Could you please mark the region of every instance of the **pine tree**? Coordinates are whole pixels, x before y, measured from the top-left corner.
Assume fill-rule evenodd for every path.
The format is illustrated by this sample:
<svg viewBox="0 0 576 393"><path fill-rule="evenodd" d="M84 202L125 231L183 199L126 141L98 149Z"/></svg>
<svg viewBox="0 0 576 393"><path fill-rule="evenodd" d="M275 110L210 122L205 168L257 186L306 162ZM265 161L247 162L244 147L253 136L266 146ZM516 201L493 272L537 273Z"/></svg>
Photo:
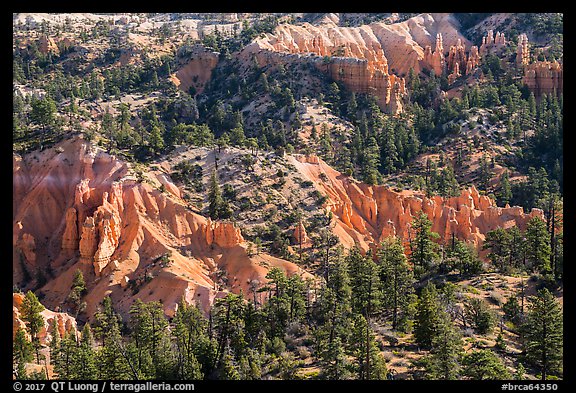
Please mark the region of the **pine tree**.
<svg viewBox="0 0 576 393"><path fill-rule="evenodd" d="M204 375L201 369L202 365L199 362L196 356L199 342L209 340L205 333L207 330L207 321L196 306L189 306L183 298L179 304L174 319L174 328L172 332L176 345L177 360L176 377L183 380L198 380L202 379ZM207 361L206 367L211 368Z"/></svg>
<svg viewBox="0 0 576 393"><path fill-rule="evenodd" d="M368 319L379 307L381 298L381 285L378 273L378 267L370 255L363 256L357 247L353 247L348 254L346 260L349 269L350 285L353 294L352 301L352 308L354 312L363 315Z"/></svg>
<svg viewBox="0 0 576 393"><path fill-rule="evenodd" d="M463 359L463 375L473 380L502 380L511 378L510 374L500 358L495 353L488 349L475 350L465 355Z"/></svg>
<svg viewBox="0 0 576 393"><path fill-rule="evenodd" d="M548 376L562 374L563 346L563 317L560 305L549 290L544 288L530 299L529 311L526 316L526 320L522 327L523 333L523 347L526 361L539 369L542 380L546 380Z"/></svg>
<svg viewBox="0 0 576 393"><path fill-rule="evenodd" d="M438 245L432 241L440 236L436 233L431 231L432 224L428 217L424 212L420 212L412 221L412 229L414 232L414 237L410 242L410 246L412 250L411 259L415 269L415 275L419 275L425 272L432 264L437 257L436 250Z"/></svg>
<svg viewBox="0 0 576 393"><path fill-rule="evenodd" d="M456 379L460 376L461 358L463 350L461 337L459 332L454 327L449 317L445 312L441 312L436 326L436 330L431 341L431 349L428 361L427 373L429 378L433 379L452 380Z"/></svg>
<svg viewBox="0 0 576 393"><path fill-rule="evenodd" d="M550 264L550 254L551 252L548 233L546 227L546 223L538 217L533 217L528 222L525 233L526 241L526 259L532 268L534 270L544 274L548 274L552 272Z"/></svg>
<svg viewBox="0 0 576 393"><path fill-rule="evenodd" d="M92 380L96 379L97 373L95 353L93 346L94 345L92 332L88 323L86 323L83 328L81 334L81 339L76 346L78 346L73 365L74 373L75 378L82 380Z"/></svg>
<svg viewBox="0 0 576 393"><path fill-rule="evenodd" d="M521 362L519 363L515 372L514 377L515 380L523 380L524 378L525 373L525 369Z"/></svg>
<svg viewBox="0 0 576 393"><path fill-rule="evenodd" d="M399 238L386 238L382 243L377 255L380 265L380 276L386 307L392 311L392 329L397 330L400 320L406 318L410 297L413 292L413 288L414 280L412 272L407 262L402 243Z"/></svg>
<svg viewBox="0 0 576 393"><path fill-rule="evenodd" d="M26 338L26 332L22 328L18 328L16 332L15 337L13 341L13 364L17 366L16 379L24 379L27 377L26 373L25 364L33 360L33 347L31 342Z"/></svg>
<svg viewBox="0 0 576 393"><path fill-rule="evenodd" d="M45 309L36 296L32 291L28 291L25 296L21 306L21 316L30 334L33 347L36 353L36 357L37 363L40 363L40 355L39 351L41 346L39 335L40 331L44 326L44 319L40 313Z"/></svg>
<svg viewBox="0 0 576 393"><path fill-rule="evenodd" d="M223 198L221 189L219 184L216 170L213 170L209 183L208 199L209 203L208 212L211 219L229 218L232 212L227 202Z"/></svg>
<svg viewBox="0 0 576 393"><path fill-rule="evenodd" d="M380 164L380 158L379 148L375 138L369 138L365 147L362 153L362 176L364 181L368 184L378 184L378 168Z"/></svg>
<svg viewBox="0 0 576 393"><path fill-rule="evenodd" d="M350 365L340 337L336 336L332 342L328 344L326 350L322 352L322 374L323 378L331 380L343 380L352 378L349 369Z"/></svg>
<svg viewBox="0 0 576 393"><path fill-rule="evenodd" d="M76 318L80 312L82 312L85 305L82 304L82 298L87 292L85 281L82 272L79 270L75 270L74 276L70 292L68 296L67 300L72 303L75 315Z"/></svg>
<svg viewBox="0 0 576 393"><path fill-rule="evenodd" d="M489 307L485 300L478 298L469 298L464 305L465 314L467 319L473 328L480 334L487 334L491 332L496 322L495 315Z"/></svg>
<svg viewBox="0 0 576 393"><path fill-rule="evenodd" d="M508 171L505 171L500 178L500 186L498 192L497 191L498 204L502 206L509 204L513 197L512 191L509 179Z"/></svg>
<svg viewBox="0 0 576 393"><path fill-rule="evenodd" d="M418 345L426 348L430 348L434 338L437 334L441 322L442 310L439 304L438 292L434 284L430 282L422 289L417 305L414 333L415 340Z"/></svg>
<svg viewBox="0 0 576 393"><path fill-rule="evenodd" d="M489 249L490 251L487 256L494 266L502 273L506 273L510 267L510 260L511 236L509 232L503 228L498 228L488 232L484 243L482 247L483 250Z"/></svg>
<svg viewBox="0 0 576 393"><path fill-rule="evenodd" d="M369 324L362 315L356 314L353 320L352 336L355 338L351 341L351 353L357 362L355 364L358 375L358 379L363 380L381 380L386 378L387 370L384 358L382 357L374 339L374 335Z"/></svg>

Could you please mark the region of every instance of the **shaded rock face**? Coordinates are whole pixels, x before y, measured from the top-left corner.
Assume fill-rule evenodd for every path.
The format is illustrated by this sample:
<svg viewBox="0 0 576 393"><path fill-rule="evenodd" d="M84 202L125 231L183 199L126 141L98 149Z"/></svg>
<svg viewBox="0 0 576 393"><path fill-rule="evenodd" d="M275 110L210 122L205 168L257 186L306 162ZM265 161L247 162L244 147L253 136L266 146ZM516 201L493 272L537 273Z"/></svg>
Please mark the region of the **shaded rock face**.
<svg viewBox="0 0 576 393"><path fill-rule="evenodd" d="M73 137L53 148L21 157L15 155L13 161L14 178L13 187L14 208L13 267L15 284L26 290L26 276L39 270L46 272L47 283L40 289L45 295L42 301L48 307L54 308L64 302L69 293L74 273L79 269L84 275L88 287L86 315L91 319L104 296L111 295L119 312L126 314L136 297L146 301L162 301L169 316L183 297L190 302L198 301L206 312L216 297L229 290L250 295L249 282L255 279L265 286L268 269L277 266L289 274L307 274L292 263L264 254L249 258L240 229L230 222L213 221L191 211L184 200L174 193L159 191L160 185L170 183L166 189L177 189L166 173L161 182L156 178L140 183L131 175L127 164L94 147L79 137ZM221 282L219 271L225 271L229 284Z"/></svg>
<svg viewBox="0 0 576 393"><path fill-rule="evenodd" d="M335 232L340 238L344 245L349 247L356 243L365 250L374 246L390 235L396 235L406 242L411 237L411 221L420 212L424 212L432 222L432 230L440 235L442 241L449 240L453 233L456 238L470 242L480 249L488 231L501 227L507 228L516 225L523 230L529 219L535 216L543 218L543 211L534 208L530 214L525 214L521 207L498 207L487 197L479 194L475 187L463 190L460 196L450 198L434 197L428 198L421 194L409 191L396 192L384 186L373 186L358 182L336 171L317 158L310 160L304 156L293 158L293 163L306 178L313 181L318 190L329 197L325 207L336 216ZM321 173L325 174L329 181L317 181Z"/></svg>
<svg viewBox="0 0 576 393"><path fill-rule="evenodd" d="M203 92L206 84L211 78L212 72L218 63L219 57L219 53L210 51L200 47L194 47L194 48L191 54L191 59L183 66L170 76L170 78L175 85L182 91L189 92L191 87L193 87L195 91L195 95Z"/></svg>
<svg viewBox="0 0 576 393"><path fill-rule="evenodd" d="M563 91L563 64L559 63L556 61L538 61L525 66L524 71L523 82L534 94L537 99L544 94L553 94L560 95Z"/></svg>

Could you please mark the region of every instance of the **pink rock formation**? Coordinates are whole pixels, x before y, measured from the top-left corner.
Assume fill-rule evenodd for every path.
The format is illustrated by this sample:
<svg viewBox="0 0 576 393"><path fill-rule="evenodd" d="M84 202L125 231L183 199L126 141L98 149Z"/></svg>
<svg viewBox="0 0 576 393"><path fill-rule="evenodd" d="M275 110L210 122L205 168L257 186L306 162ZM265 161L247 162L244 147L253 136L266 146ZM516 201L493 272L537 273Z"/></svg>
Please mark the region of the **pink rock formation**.
<svg viewBox="0 0 576 393"><path fill-rule="evenodd" d="M147 301L162 301L167 314L172 315L183 296L189 302L199 301L203 310L207 312L214 298L228 291L250 295L250 280L256 280L264 286L269 268L277 266L288 274L310 275L290 262L261 253L257 256L249 256L240 229L228 222L212 221L191 211L184 200L173 193L159 191L160 185L169 182L171 187L177 188L167 177L161 182L153 175L148 182L140 182L131 174L129 165L77 136L63 141L53 148L14 158L13 205L13 271L15 284L25 288L23 267L31 271L51 268L53 275L41 290L45 295L42 301L47 307L54 308L63 303L68 295L74 272L80 268L88 286L86 316L91 319L104 296L111 295L118 311L126 315L135 297ZM219 283L220 271L233 278L223 288ZM139 290L136 295L127 289L130 281L137 283ZM151 273L153 280L144 280Z"/></svg>
<svg viewBox="0 0 576 393"><path fill-rule="evenodd" d="M309 163L305 157L297 157L291 161L305 178L313 181L318 190L329 197L325 207L334 213L336 220L335 232L340 238L343 244L349 247L356 243L365 250L377 244L387 236L394 234L406 241L412 236L410 224L414 216L421 211L427 214L433 224L432 230L440 234L442 241L450 240L452 233L459 239L471 242L480 248L488 231L501 227L517 225L520 229L524 229L528 220L534 216L543 217L543 212L536 208L529 214L524 214L521 207L498 207L486 196L480 195L475 187L463 190L460 196L451 198L434 197L428 198L417 192L405 191L398 193L384 186L371 186L356 181L331 168L321 160L316 163ZM328 181L318 181L321 172L326 174Z"/></svg>
<svg viewBox="0 0 576 393"><path fill-rule="evenodd" d="M522 80L534 94L538 98L545 94L555 94L560 95L563 91L563 64L559 63L556 61L539 61L525 66L524 71L524 75Z"/></svg>
<svg viewBox="0 0 576 393"><path fill-rule="evenodd" d="M459 62L456 62L454 65L454 69L452 73L449 75L448 76L448 82L449 84L453 84L457 78L458 78L462 75L460 73Z"/></svg>
<svg viewBox="0 0 576 393"><path fill-rule="evenodd" d="M244 242L244 239L239 228L235 227L233 223L229 222L221 222L217 221L213 222L209 217L205 226L206 240L209 245L215 244L224 248L230 248Z"/></svg>
<svg viewBox="0 0 576 393"><path fill-rule="evenodd" d="M425 47L424 56L422 63L424 67L428 68L434 71L434 74L438 76L442 75L444 73L445 65L443 42L442 34L438 33L436 37L436 42L434 51L432 52L430 44Z"/></svg>
<svg viewBox="0 0 576 393"><path fill-rule="evenodd" d="M219 54L200 47L195 47L191 55L191 59L186 64L173 74L171 76L172 82L181 90L188 92L190 87L194 87L197 95L204 90L206 83L210 80L212 73L218 62L219 58Z"/></svg>
<svg viewBox="0 0 576 393"><path fill-rule="evenodd" d="M504 33L497 32L495 38L493 30L489 30L486 36L484 36L482 40L482 44L479 51L481 56L484 56L489 53L494 53L499 52L506 46L506 42L505 38Z"/></svg>
<svg viewBox="0 0 576 393"><path fill-rule="evenodd" d="M467 58L464 45L462 44L461 40L458 40L457 44L450 47L447 62L447 72L454 71L457 63L460 70L466 70Z"/></svg>
<svg viewBox="0 0 576 393"><path fill-rule="evenodd" d="M308 238L306 230L303 224L301 222L295 226L292 237L294 243L298 245L307 243L310 239Z"/></svg>
<svg viewBox="0 0 576 393"><path fill-rule="evenodd" d="M466 64L466 75L469 75L474 72L474 70L478 67L480 60L480 58L477 46L473 46L470 48L470 52Z"/></svg>
<svg viewBox="0 0 576 393"><path fill-rule="evenodd" d="M517 50L516 63L518 67L522 67L529 64L530 60L530 53L528 45L528 39L527 35L523 33L518 36L518 41Z"/></svg>
<svg viewBox="0 0 576 393"><path fill-rule="evenodd" d="M74 207L70 207L66 212L65 221L65 228L64 233L62 237L62 250L77 250L79 247L79 240L78 227L77 212Z"/></svg>
<svg viewBox="0 0 576 393"><path fill-rule="evenodd" d="M280 25L273 32L258 38L244 48L240 56L249 67L256 61L259 66L285 64L296 62L309 62L336 80L341 82L350 90L363 93L372 92L378 97L380 108L389 113L398 113L402 111L402 98L405 93L403 76L407 75L411 68L419 72L424 64L431 63L428 67L441 71L441 60L443 56L443 45L456 43L458 39L468 42L457 30L457 21L449 14L422 14L400 23L388 24L380 22L358 27L339 27L330 17L317 26L306 23L299 25ZM423 48L433 45L429 37L436 37L436 55Z"/></svg>

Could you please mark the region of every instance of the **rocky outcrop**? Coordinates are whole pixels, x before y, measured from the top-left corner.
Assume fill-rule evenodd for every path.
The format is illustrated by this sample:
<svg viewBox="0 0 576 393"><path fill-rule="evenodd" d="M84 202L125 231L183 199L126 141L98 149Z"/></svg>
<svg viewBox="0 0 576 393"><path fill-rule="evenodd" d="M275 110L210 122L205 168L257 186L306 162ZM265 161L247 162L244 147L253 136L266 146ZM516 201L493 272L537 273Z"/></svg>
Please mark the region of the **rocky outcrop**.
<svg viewBox="0 0 576 393"><path fill-rule="evenodd" d="M199 46L195 46L190 54L190 60L174 73L170 78L172 81L180 90L188 92L192 86L195 93L195 95L203 92L206 84L211 78L212 72L218 63L219 59L219 53L210 51Z"/></svg>
<svg viewBox="0 0 576 393"><path fill-rule="evenodd" d="M48 345L52 337L53 322L56 321L56 325L61 338L70 331L77 331L77 324L75 318L64 312L55 312L48 309L45 309L40 313L44 321L44 325L39 331L38 336L42 345ZM21 307L25 296L21 293L13 293L13 340L19 327L20 328L26 330L26 325L21 317ZM31 338L27 332L28 339Z"/></svg>
<svg viewBox="0 0 576 393"><path fill-rule="evenodd" d="M504 33L496 32L495 37L492 28L487 33L487 35L483 37L482 42L479 51L481 56L484 56L489 53L500 53L504 49L506 45L506 41Z"/></svg>
<svg viewBox="0 0 576 393"><path fill-rule="evenodd" d="M443 43L442 34L438 33L436 37L436 42L434 51L433 52L430 45L426 45L424 52L424 57L422 61L423 67L433 70L435 75L439 76L443 74L445 69L445 63Z"/></svg>
<svg viewBox="0 0 576 393"><path fill-rule="evenodd" d="M538 98L545 94L553 94L560 95L563 91L563 64L556 61L538 61L525 66L524 71L524 75L522 81L534 94Z"/></svg>
<svg viewBox="0 0 576 393"><path fill-rule="evenodd" d="M404 77L413 69L418 72L428 63L440 71L444 44L455 44L459 38L464 43L468 42L458 31L457 26L458 22L449 14L422 14L401 23L389 24L378 22L358 27L339 27L331 18L326 18L322 24L280 25L273 32L256 39L244 48L240 55L245 64L252 65L256 61L259 66L286 64L294 62L309 62L334 79L341 82L351 91L364 93L371 92L377 96L380 107L388 113L401 113L405 87ZM438 38L436 56L429 50L425 53L424 47L432 45L430 36Z"/></svg>
<svg viewBox="0 0 576 393"><path fill-rule="evenodd" d="M457 62L454 65L454 69L452 73L449 75L448 76L448 82L450 85L454 83L456 79L460 77L461 75L459 65L461 63Z"/></svg>
<svg viewBox="0 0 576 393"><path fill-rule="evenodd" d="M518 36L518 42L516 54L516 63L518 67L522 67L529 64L530 60L530 53L528 43L528 39L527 35L523 33Z"/></svg>
<svg viewBox="0 0 576 393"><path fill-rule="evenodd" d="M396 192L385 186L373 186L358 182L329 167L321 160L316 163L310 163L305 157L299 156L292 161L303 176L313 181L318 190L329 197L325 207L334 214L336 219L334 232L339 236L343 244L349 247L356 243L365 250L379 244L386 236L395 235L407 242L412 235L411 223L416 214L423 211L432 222L432 230L440 234L440 241L447 241L453 234L459 239L473 243L480 249L488 231L501 227L517 226L524 229L528 220L534 216L543 217L542 211L534 208L530 214L525 214L521 207L497 207L491 199L479 193L475 187L464 189L458 197L444 198L437 196L429 198L419 193L410 191ZM324 173L329 181L318 181L320 173Z"/></svg>
<svg viewBox="0 0 576 393"><path fill-rule="evenodd" d="M66 212L65 219L65 227L64 232L62 238L62 250L75 250L79 249L79 242L78 225L77 212L74 207L70 207Z"/></svg>
<svg viewBox="0 0 576 393"><path fill-rule="evenodd" d="M308 238L306 230L302 222L299 222L295 227L293 231L292 238L294 244L298 245L308 243L310 239Z"/></svg>
<svg viewBox="0 0 576 393"><path fill-rule="evenodd" d="M460 40L458 40L457 44L450 47L448 56L447 61L447 70L454 72L457 64L460 71L466 69L467 61L466 51L464 46Z"/></svg>
<svg viewBox="0 0 576 393"><path fill-rule="evenodd" d="M57 55L60 53L58 46L53 38L45 35L43 35L39 38L38 43L38 49L41 53L46 54L50 53L50 52Z"/></svg>
<svg viewBox="0 0 576 393"><path fill-rule="evenodd" d="M208 219L205 228L206 241L210 246L214 244L224 248L230 248L244 242L244 239L239 228L235 227L233 223L229 222L221 222L217 221L213 222L209 217Z"/></svg>
<svg viewBox="0 0 576 393"><path fill-rule="evenodd" d="M91 319L104 296L111 296L118 311L127 314L135 297L147 301L162 301L167 315L172 315L183 296L189 302L199 301L203 311L208 311L214 299L227 291L250 294L250 280L256 280L265 286L268 269L275 266L290 274L309 275L290 262L261 253L257 256L249 255L241 231L230 222L212 221L190 210L186 201L168 189L176 187L167 175L150 174L146 182L140 182L131 172L128 165L75 135L49 149L14 158L13 205L14 209L13 258L14 283L24 289L29 285L28 272L52 270L47 283L40 289L44 295L43 303L52 309L65 302L76 269L83 272L89 290L83 299L87 304L85 315ZM231 278L225 285L221 281L222 273Z"/></svg>
<svg viewBox="0 0 576 393"><path fill-rule="evenodd" d="M480 62L480 58L478 48L477 46L472 46L469 53L467 62L466 63L466 70L465 74L468 75L472 74L477 67L478 67Z"/></svg>

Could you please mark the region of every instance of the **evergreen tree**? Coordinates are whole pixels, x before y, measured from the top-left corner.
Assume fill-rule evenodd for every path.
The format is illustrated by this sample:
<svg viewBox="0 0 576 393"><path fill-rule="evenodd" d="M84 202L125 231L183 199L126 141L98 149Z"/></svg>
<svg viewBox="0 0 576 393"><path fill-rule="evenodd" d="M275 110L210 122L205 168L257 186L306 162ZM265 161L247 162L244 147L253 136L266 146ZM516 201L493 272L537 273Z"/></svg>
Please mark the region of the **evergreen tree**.
<svg viewBox="0 0 576 393"><path fill-rule="evenodd" d="M477 298L469 298L464 305L465 314L467 319L473 328L480 334L489 334L492 330L496 322L495 316L493 312L489 307L485 300Z"/></svg>
<svg viewBox="0 0 576 393"><path fill-rule="evenodd" d="M552 272L550 264L550 254L551 252L548 233L546 227L546 223L538 217L533 217L528 222L525 233L526 241L526 260L533 270L537 271L543 274L548 274Z"/></svg>
<svg viewBox="0 0 576 393"><path fill-rule="evenodd" d="M23 379L27 378L25 364L33 360L33 347L31 343L26 336L26 332L22 328L18 328L15 335L13 342L13 364L16 365L16 379Z"/></svg>
<svg viewBox="0 0 576 393"><path fill-rule="evenodd" d="M373 332L363 315L355 314L353 321L352 335L355 339L351 343L351 353L355 360L355 367L358 374L358 379L363 380L381 380L386 378L387 370L384 358L381 355L375 341Z"/></svg>
<svg viewBox="0 0 576 393"><path fill-rule="evenodd" d="M435 332L431 342L431 349L429 357L427 360L427 376L432 379L451 380L458 379L460 373L462 352L463 352L461 336L459 332L454 327L447 313L441 313L439 317Z"/></svg>
<svg viewBox="0 0 576 393"><path fill-rule="evenodd" d="M70 292L67 299L72 304L75 315L77 317L79 313L83 311L86 304L82 302L82 298L87 292L85 281L82 272L79 270L75 270L74 276Z"/></svg>
<svg viewBox="0 0 576 393"><path fill-rule="evenodd" d="M414 334L415 339L417 344L426 348L431 348L434 337L437 335L441 321L443 311L439 303L439 297L438 292L434 284L430 282L422 289L417 305Z"/></svg>
<svg viewBox="0 0 576 393"><path fill-rule="evenodd" d="M89 324L85 324L81 334L81 340L79 341L77 350L73 365L74 371L74 378L82 380L92 380L96 379L97 373L95 353L93 346L94 345L92 332Z"/></svg>
<svg viewBox="0 0 576 393"><path fill-rule="evenodd" d="M465 355L463 359L463 375L473 380L502 380L511 378L510 374L500 358L495 353L488 349L482 349L473 351Z"/></svg>
<svg viewBox="0 0 576 393"><path fill-rule="evenodd" d="M210 218L215 219L227 218L231 216L232 212L227 201L226 202L222 196L222 192L219 184L216 170L213 170L210 180L209 185L208 198L209 204L208 211Z"/></svg>
<svg viewBox="0 0 576 393"><path fill-rule="evenodd" d="M50 96L47 95L39 99L33 95L30 103L31 107L30 116L30 120L35 123L41 126L44 131L49 126L54 122L57 109L56 104Z"/></svg>
<svg viewBox="0 0 576 393"><path fill-rule="evenodd" d="M198 380L202 379L204 375L201 369L202 365L200 364L196 355L198 351L200 342L209 340L205 333L207 330L207 322L201 313L197 306L189 306L183 298L179 304L174 319L174 328L172 332L176 345L177 361L176 368L176 378L184 380ZM206 369L211 370L214 365L209 365L213 362L206 362Z"/></svg>
<svg viewBox="0 0 576 393"><path fill-rule="evenodd" d="M513 197L512 191L509 179L508 171L505 171L500 178L500 185L499 189L497 193L498 204L502 206L509 204Z"/></svg>
<svg viewBox="0 0 576 393"><path fill-rule="evenodd" d="M378 184L378 168L380 164L380 157L379 148L375 138L371 136L368 141L362 153L362 177L364 181L368 184Z"/></svg>
<svg viewBox="0 0 576 393"><path fill-rule="evenodd" d="M562 375L563 346L563 317L560 305L549 290L545 288L538 292L536 296L531 297L530 301L529 310L526 316L526 320L522 328L523 332L523 347L526 361L537 368L540 372L542 380L546 380L550 375Z"/></svg>
<svg viewBox="0 0 576 393"><path fill-rule="evenodd" d="M412 221L412 229L414 232L414 238L410 239L411 255L411 261L414 266L415 271L415 275L419 276L429 268L437 257L436 248L437 250L437 244L432 241L440 236L436 233L431 231L432 224L428 217L424 212L420 212Z"/></svg>
<svg viewBox="0 0 576 393"><path fill-rule="evenodd" d="M489 249L490 251L487 256L494 266L502 273L507 273L510 267L510 261L511 235L508 231L500 227L487 233L485 241L482 247L483 250Z"/></svg>
<svg viewBox="0 0 576 393"><path fill-rule="evenodd" d="M407 262L401 240L397 238L386 238L382 243L377 255L380 265L380 279L385 301L386 308L392 311L392 327L395 331L400 324L406 325L400 321L407 318L410 296L413 292L413 288L414 280L412 272Z"/></svg>
<svg viewBox="0 0 576 393"><path fill-rule="evenodd" d="M381 285L378 273L378 267L370 255L363 256L357 247L353 247L347 255L346 262L349 268L350 284L351 290L354 295L351 300L352 309L355 313L364 315L368 321L369 317L377 310L380 305L381 295Z"/></svg>
<svg viewBox="0 0 576 393"><path fill-rule="evenodd" d="M21 315L31 337L31 341L36 354L37 363L40 363L40 349L41 345L40 341L39 334L44 325L44 319L40 313L45 309L36 296L32 291L28 291L25 296L21 306Z"/></svg>

